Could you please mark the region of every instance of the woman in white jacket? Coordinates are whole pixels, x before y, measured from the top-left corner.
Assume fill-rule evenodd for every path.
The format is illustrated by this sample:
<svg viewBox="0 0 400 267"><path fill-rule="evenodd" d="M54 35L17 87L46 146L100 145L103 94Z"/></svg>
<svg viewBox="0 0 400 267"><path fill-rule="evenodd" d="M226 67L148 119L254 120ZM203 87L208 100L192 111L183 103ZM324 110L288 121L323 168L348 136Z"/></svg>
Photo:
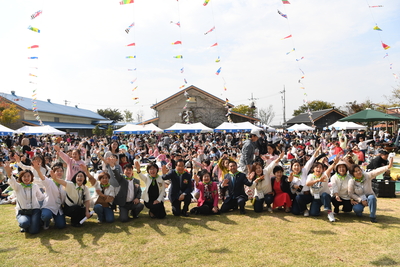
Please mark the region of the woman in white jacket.
<svg viewBox="0 0 400 267"><path fill-rule="evenodd" d="M145 206L149 209L149 216L152 218L158 218L160 219L165 218L166 214L164 205L165 185L164 180L158 174L159 168L156 163L152 163L148 164L146 169L147 171L147 175L142 174L140 169L140 165L138 161L136 161L135 166L138 174L141 180L145 182L146 187L142 193L142 198L144 201Z"/></svg>
<svg viewBox="0 0 400 267"><path fill-rule="evenodd" d="M261 163L257 162L253 164L251 172L249 178L254 181L251 188L255 188L255 193L254 212L263 212L264 202L265 202L267 206L269 212L272 213L271 203L272 205L274 198L273 191L271 185L271 175L274 168L280 161L284 155L283 151L278 158L273 161L267 166L263 170Z"/></svg>
<svg viewBox="0 0 400 267"><path fill-rule="evenodd" d="M370 218L371 222L375 223L377 222L376 215L377 204L377 200L372 188L372 184L371 180L380 174L384 173L393 166L393 158L390 158L389 165L378 168L370 172L365 172L361 169L359 165L353 165L350 169L350 173L353 178L349 181L348 188L349 195L352 199L351 202L353 206L353 210L356 214L356 215L361 217L364 207L368 206L370 210Z"/></svg>

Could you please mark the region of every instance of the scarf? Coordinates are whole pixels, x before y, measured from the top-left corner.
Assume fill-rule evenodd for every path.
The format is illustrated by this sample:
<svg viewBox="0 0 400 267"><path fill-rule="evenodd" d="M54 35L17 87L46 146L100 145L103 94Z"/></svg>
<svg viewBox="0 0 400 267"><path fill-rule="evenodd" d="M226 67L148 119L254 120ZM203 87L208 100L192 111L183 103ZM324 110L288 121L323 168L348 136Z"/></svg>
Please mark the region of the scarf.
<svg viewBox="0 0 400 267"><path fill-rule="evenodd" d="M300 178L300 177L302 174L302 172L298 173L300 174L293 174L294 177L299 178Z"/></svg>
<svg viewBox="0 0 400 267"><path fill-rule="evenodd" d="M344 180L346 176L346 175L343 176L338 173L336 173L336 175L340 180Z"/></svg>
<svg viewBox="0 0 400 267"><path fill-rule="evenodd" d="M135 177L131 176L133 177L128 177L125 175L124 174L124 178L129 181L133 179Z"/></svg>
<svg viewBox="0 0 400 267"><path fill-rule="evenodd" d="M101 188L105 189L109 187L111 185L109 183L104 185L103 184L99 185L101 186Z"/></svg>
<svg viewBox="0 0 400 267"><path fill-rule="evenodd" d="M363 183L364 181L364 175L360 178L355 178L354 176L354 180L357 182Z"/></svg>
<svg viewBox="0 0 400 267"><path fill-rule="evenodd" d="M32 186L31 182L30 184L20 183L20 185L24 188L31 188Z"/></svg>
<svg viewBox="0 0 400 267"><path fill-rule="evenodd" d="M158 179L158 175L155 177L153 177L149 175L149 178L153 179L152 180L152 186L155 186L156 182L157 177Z"/></svg>

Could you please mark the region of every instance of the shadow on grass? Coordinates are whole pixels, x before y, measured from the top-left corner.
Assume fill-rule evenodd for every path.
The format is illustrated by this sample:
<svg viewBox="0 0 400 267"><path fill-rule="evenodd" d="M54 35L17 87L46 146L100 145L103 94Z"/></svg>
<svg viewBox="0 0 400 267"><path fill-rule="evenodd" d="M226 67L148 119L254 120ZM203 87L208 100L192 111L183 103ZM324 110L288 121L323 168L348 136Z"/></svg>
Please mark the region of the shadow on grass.
<svg viewBox="0 0 400 267"><path fill-rule="evenodd" d="M62 253L62 252L54 250L51 243L51 240L64 241L69 239L69 237L64 233L59 233L64 230L60 229L52 229L52 230L40 233L39 237L42 245L48 249L49 253Z"/></svg>
<svg viewBox="0 0 400 267"><path fill-rule="evenodd" d="M232 253L232 251L227 248L221 248L217 249L211 249L207 250L207 252L212 253L224 254L227 253Z"/></svg>
<svg viewBox="0 0 400 267"><path fill-rule="evenodd" d="M391 258L387 256L383 256L378 259L370 262L372 264L376 266L398 266L399 262L397 262Z"/></svg>
<svg viewBox="0 0 400 267"><path fill-rule="evenodd" d="M312 230L310 231L312 234L321 235L336 235L336 233L332 231L328 230Z"/></svg>
<svg viewBox="0 0 400 267"><path fill-rule="evenodd" d="M11 251L15 251L19 248L17 247L11 247L13 248L8 248L0 249L0 253L2 253Z"/></svg>
<svg viewBox="0 0 400 267"><path fill-rule="evenodd" d="M336 222L343 223L352 223L356 222L360 223L371 224L370 220L369 213L365 213L360 217L356 216L353 212L349 212L347 213L339 213L339 215L335 215L336 221ZM378 223L373 224L383 229L392 228L400 228L400 221L396 217L385 215L379 215L378 213L377 217Z"/></svg>

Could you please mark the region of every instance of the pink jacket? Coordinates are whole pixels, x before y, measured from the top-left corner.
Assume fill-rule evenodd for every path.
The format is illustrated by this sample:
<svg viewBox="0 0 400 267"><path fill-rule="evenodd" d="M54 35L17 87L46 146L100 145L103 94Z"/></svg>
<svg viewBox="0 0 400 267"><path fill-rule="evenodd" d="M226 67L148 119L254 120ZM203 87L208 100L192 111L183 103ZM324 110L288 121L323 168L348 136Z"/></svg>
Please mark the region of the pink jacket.
<svg viewBox="0 0 400 267"><path fill-rule="evenodd" d="M216 182L212 182L211 190L211 194L214 202L213 205L213 207L218 207L218 199L219 201L218 194L218 187ZM205 185L201 182L199 182L196 187L200 192L200 196L198 200L198 206L202 206L206 200L204 194L204 187Z"/></svg>

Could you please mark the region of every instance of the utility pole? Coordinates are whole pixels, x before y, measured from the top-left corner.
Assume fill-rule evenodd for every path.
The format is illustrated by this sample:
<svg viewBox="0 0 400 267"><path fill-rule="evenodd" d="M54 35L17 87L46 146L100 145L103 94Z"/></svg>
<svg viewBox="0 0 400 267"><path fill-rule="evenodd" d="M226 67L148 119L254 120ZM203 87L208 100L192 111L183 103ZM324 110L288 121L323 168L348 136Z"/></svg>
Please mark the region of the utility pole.
<svg viewBox="0 0 400 267"><path fill-rule="evenodd" d="M282 92L281 90L280 93L282 94L281 99L282 97L283 107L283 125L286 125L285 109L285 91L286 93L285 88L285 84Z"/></svg>

